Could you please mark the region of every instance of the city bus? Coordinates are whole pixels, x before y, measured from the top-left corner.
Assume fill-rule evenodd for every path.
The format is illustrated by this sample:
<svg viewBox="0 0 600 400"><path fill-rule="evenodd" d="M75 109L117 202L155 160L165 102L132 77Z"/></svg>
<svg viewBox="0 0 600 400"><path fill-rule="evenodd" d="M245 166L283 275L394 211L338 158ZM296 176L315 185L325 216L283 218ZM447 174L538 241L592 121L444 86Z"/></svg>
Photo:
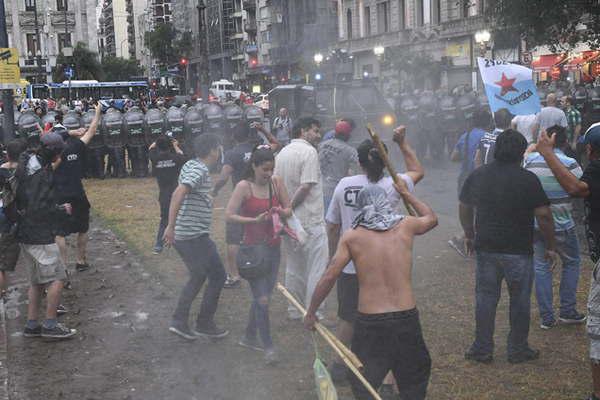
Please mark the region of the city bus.
<svg viewBox="0 0 600 400"><path fill-rule="evenodd" d="M132 98L137 98L140 93L149 94L149 84L145 81L102 82L94 80L72 80L70 84L72 99L82 99L90 97L96 99L119 99L125 96ZM28 87L27 94L27 98L36 99L55 98L53 99L67 98L69 94L69 81L64 81L60 83L32 84Z"/></svg>

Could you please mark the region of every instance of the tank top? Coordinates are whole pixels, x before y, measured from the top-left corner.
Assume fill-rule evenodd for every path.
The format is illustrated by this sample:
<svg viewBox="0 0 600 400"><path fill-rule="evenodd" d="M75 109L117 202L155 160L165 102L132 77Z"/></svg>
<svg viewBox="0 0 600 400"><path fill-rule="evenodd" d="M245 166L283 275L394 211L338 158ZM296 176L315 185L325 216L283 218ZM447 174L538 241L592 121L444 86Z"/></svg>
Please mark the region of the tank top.
<svg viewBox="0 0 600 400"><path fill-rule="evenodd" d="M269 216L264 222L258 223L243 224L244 232L243 243L247 245L254 245L266 243L270 246L275 246L279 245L281 241L280 237L274 238L274 234L272 218ZM245 217L253 218L269 210L269 199L255 197L252 190L252 186L249 181L250 187L250 196L244 200L241 206L241 215ZM272 186L273 190L272 199L272 207L280 206L278 198L275 192L274 186Z"/></svg>

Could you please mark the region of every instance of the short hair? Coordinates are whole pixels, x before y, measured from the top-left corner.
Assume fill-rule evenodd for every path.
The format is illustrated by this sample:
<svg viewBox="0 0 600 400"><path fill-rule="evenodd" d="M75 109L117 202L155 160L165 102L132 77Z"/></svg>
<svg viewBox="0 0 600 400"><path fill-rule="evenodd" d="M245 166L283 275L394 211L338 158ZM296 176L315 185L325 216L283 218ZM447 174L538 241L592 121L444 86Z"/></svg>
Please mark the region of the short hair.
<svg viewBox="0 0 600 400"><path fill-rule="evenodd" d="M568 105L573 105L574 103L574 101L572 97L570 96L565 96L565 103L570 104Z"/></svg>
<svg viewBox="0 0 600 400"><path fill-rule="evenodd" d="M211 133L204 133L194 139L194 152L197 157L203 158L209 155L211 151L216 149L221 145L221 141L220 137L215 134Z"/></svg>
<svg viewBox="0 0 600 400"><path fill-rule="evenodd" d="M340 121L344 121L348 123L351 127L353 131L356 127L356 124L354 120L352 118L344 117L340 119Z"/></svg>
<svg viewBox="0 0 600 400"><path fill-rule="evenodd" d="M555 146L556 148L560 148L564 147L567 143L567 139L566 128L559 125L554 125L550 127L546 129L546 131L549 136L555 134Z"/></svg>
<svg viewBox="0 0 600 400"><path fill-rule="evenodd" d="M54 117L55 122L60 123L62 124L63 120L63 113L59 111L59 112L56 113Z"/></svg>
<svg viewBox="0 0 600 400"><path fill-rule="evenodd" d="M162 134L157 137L156 141L156 145L159 150L163 151L167 151L172 148L172 142L171 138L163 134Z"/></svg>
<svg viewBox="0 0 600 400"><path fill-rule="evenodd" d="M497 110L494 114L494 121L497 129L507 129L510 127L513 116L508 109L504 108Z"/></svg>
<svg viewBox="0 0 600 400"><path fill-rule="evenodd" d="M485 130L489 129L492 124L492 120L490 112L486 109L481 109L477 111L475 115L474 122L475 127L484 129Z"/></svg>
<svg viewBox="0 0 600 400"><path fill-rule="evenodd" d="M512 129L507 129L498 135L496 142L494 153L495 160L508 163L518 163L522 161L524 153L527 148L527 141L521 133Z"/></svg>
<svg viewBox="0 0 600 400"><path fill-rule="evenodd" d="M6 146L7 156L9 160L14 162L18 161L20 156L27 148L27 142L22 139L12 139Z"/></svg>
<svg viewBox="0 0 600 400"><path fill-rule="evenodd" d="M314 118L310 117L301 117L295 122L293 126L292 133L293 138L298 138L302 135L302 130L310 129L314 125L320 127L321 125L319 121Z"/></svg>
<svg viewBox="0 0 600 400"><path fill-rule="evenodd" d="M247 141L249 139L250 135L250 129L248 124L243 122L239 122L234 129L233 136L234 140L238 143L242 143Z"/></svg>

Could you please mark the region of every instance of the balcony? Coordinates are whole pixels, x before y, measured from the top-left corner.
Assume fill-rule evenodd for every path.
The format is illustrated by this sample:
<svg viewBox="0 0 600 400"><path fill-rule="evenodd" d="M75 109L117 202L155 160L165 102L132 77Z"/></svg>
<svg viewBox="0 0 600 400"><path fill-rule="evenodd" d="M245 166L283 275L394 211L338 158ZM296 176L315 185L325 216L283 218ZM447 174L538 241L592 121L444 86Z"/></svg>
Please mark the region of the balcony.
<svg viewBox="0 0 600 400"><path fill-rule="evenodd" d="M247 44L245 50L247 54L253 54L258 52L258 45L256 44Z"/></svg>
<svg viewBox="0 0 600 400"><path fill-rule="evenodd" d="M257 9L256 8L256 0L243 0L242 5L245 10Z"/></svg>
<svg viewBox="0 0 600 400"><path fill-rule="evenodd" d="M244 30L248 33L256 33L257 31L257 26L256 21L254 21L248 20L244 25Z"/></svg>
<svg viewBox="0 0 600 400"><path fill-rule="evenodd" d="M374 47L379 46L387 47L392 46L396 46L409 43L410 35L410 30L404 30L402 31L398 31L364 37L341 41L338 42L338 47L345 48L351 53L355 53L367 51L372 52Z"/></svg>
<svg viewBox="0 0 600 400"><path fill-rule="evenodd" d="M483 16L472 16L472 17L456 19L448 21L442 22L440 25L442 29L440 35L442 37L450 37L460 35L468 34L485 28L485 22Z"/></svg>

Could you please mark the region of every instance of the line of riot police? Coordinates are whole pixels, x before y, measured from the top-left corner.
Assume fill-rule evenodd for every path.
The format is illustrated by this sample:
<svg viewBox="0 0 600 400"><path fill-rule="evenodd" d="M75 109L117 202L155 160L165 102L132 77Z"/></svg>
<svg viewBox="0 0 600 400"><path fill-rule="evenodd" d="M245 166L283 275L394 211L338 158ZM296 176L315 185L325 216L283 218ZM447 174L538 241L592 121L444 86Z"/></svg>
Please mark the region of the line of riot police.
<svg viewBox="0 0 600 400"><path fill-rule="evenodd" d="M149 176L149 164L148 147L161 135L166 134L177 141L187 157L192 157L192 147L193 139L204 132L216 133L222 137L224 147L229 148L234 145L233 133L240 124L262 123L264 119L263 111L259 107L252 105L241 107L235 104L208 103L195 105L187 108L173 106L165 111L158 108L150 108L144 113L141 108L133 106L124 113L115 108L108 108L103 115L98 132L88 145L86 156L86 177L102 179L106 177L123 178L129 176L140 178ZM40 136L43 132L42 126L56 124L56 112L50 111L41 119L32 111L15 114L15 121L18 136L26 139L30 148L38 147ZM89 127L94 115L94 110L81 114L73 109L63 115L62 125L69 130ZM255 131L257 138L259 134Z"/></svg>

